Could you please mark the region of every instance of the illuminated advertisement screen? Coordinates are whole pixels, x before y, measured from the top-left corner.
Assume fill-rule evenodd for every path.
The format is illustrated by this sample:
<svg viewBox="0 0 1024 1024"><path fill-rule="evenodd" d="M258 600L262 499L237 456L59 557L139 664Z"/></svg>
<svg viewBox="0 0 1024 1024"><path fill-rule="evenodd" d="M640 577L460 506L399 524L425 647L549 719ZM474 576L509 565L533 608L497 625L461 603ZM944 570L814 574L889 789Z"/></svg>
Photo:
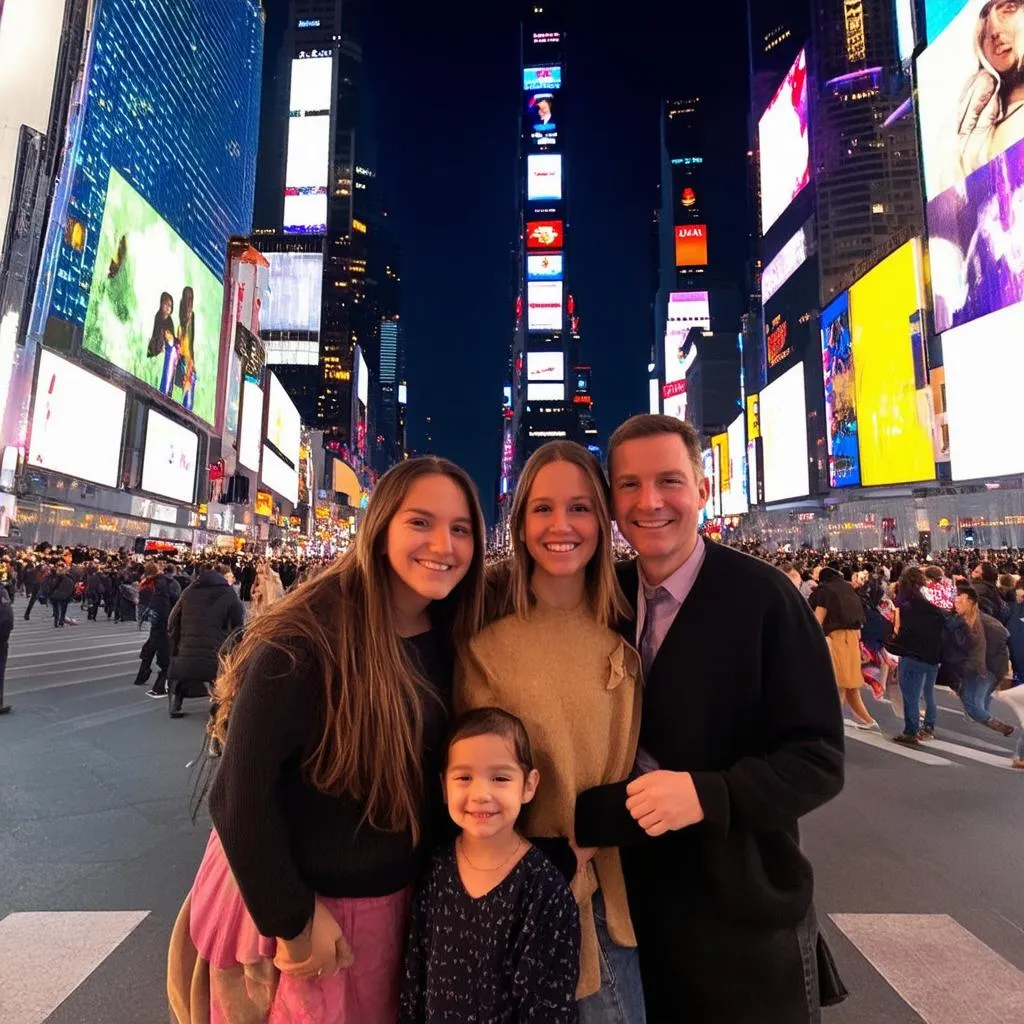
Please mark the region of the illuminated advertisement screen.
<svg viewBox="0 0 1024 1024"><path fill-rule="evenodd" d="M800 361L760 392L759 412L762 440L764 501L768 503L803 497L809 493L809 473L804 365Z"/></svg>
<svg viewBox="0 0 1024 1024"><path fill-rule="evenodd" d="M527 256L527 275L528 281L563 281L563 255L559 253Z"/></svg>
<svg viewBox="0 0 1024 1024"><path fill-rule="evenodd" d="M928 42L934 40L949 24L964 6L965 0L925 0L925 20Z"/></svg>
<svg viewBox="0 0 1024 1024"><path fill-rule="evenodd" d="M327 188L330 159L330 116L333 60L331 56L319 56L292 59L291 70L283 227L286 233L308 234L325 232L327 216Z"/></svg>
<svg viewBox="0 0 1024 1024"><path fill-rule="evenodd" d="M532 154L527 157L527 199L532 200L560 200L562 196L562 157L558 154Z"/></svg>
<svg viewBox="0 0 1024 1024"><path fill-rule="evenodd" d="M649 381L649 411L652 415L661 413L660 384L658 378L651 378Z"/></svg>
<svg viewBox="0 0 1024 1024"><path fill-rule="evenodd" d="M83 348L116 366L159 391L211 425L215 418L224 284L119 173L111 167L83 333Z"/></svg>
<svg viewBox="0 0 1024 1024"><path fill-rule="evenodd" d="M676 393L666 396L662 393L662 410L664 414L682 420L686 420L687 400L687 391L684 389Z"/></svg>
<svg viewBox="0 0 1024 1024"><path fill-rule="evenodd" d="M29 443L28 464L35 468L57 472L112 487L118 484L126 395L124 391L46 350L41 350ZM83 410L88 410L87 430L83 425Z"/></svg>
<svg viewBox="0 0 1024 1024"><path fill-rule="evenodd" d="M263 450L261 477L262 484L294 504L298 501L298 470L291 467L268 447L264 445Z"/></svg>
<svg viewBox="0 0 1024 1024"><path fill-rule="evenodd" d="M177 423L153 409L148 409L147 414L141 485L142 490L188 504L194 501L199 439L195 432Z"/></svg>
<svg viewBox="0 0 1024 1024"><path fill-rule="evenodd" d="M565 402L565 383L534 383L528 384L527 395L527 401L544 401Z"/></svg>
<svg viewBox="0 0 1024 1024"><path fill-rule="evenodd" d="M918 114L921 136L926 198L930 200L960 182L1024 138L1024 119L1019 108L1019 45L1015 41L1024 26L1024 12L1017 3L1000 0L983 4L977 0L966 4L922 53L917 63L918 91Z"/></svg>
<svg viewBox="0 0 1024 1024"><path fill-rule="evenodd" d="M356 346L356 357L357 363L356 374L357 378L356 383L357 397L365 410L368 405L369 389L369 370L362 351L361 347Z"/></svg>
<svg viewBox="0 0 1024 1024"><path fill-rule="evenodd" d="M808 89L806 51L802 49L760 120L758 130L761 176L762 214L762 234L766 233L810 181L810 159L808 125Z"/></svg>
<svg viewBox="0 0 1024 1024"><path fill-rule="evenodd" d="M526 97L526 124L528 134L536 148L543 149L555 146L558 142L558 127L556 115L558 108L556 94L550 90L540 92L527 92Z"/></svg>
<svg viewBox="0 0 1024 1024"><path fill-rule="evenodd" d="M83 325L97 266L108 269L98 253L111 168L116 169L212 272L222 278L229 237L251 235L259 129L263 42L263 11L259 0L174 0L101 0L96 5L81 118L73 117L64 162L58 173L43 273L52 288L48 303L43 295L38 307L45 315Z"/></svg>
<svg viewBox="0 0 1024 1024"><path fill-rule="evenodd" d="M940 333L1024 300L1024 141L1020 141L954 186L927 202L927 217L935 328Z"/></svg>
<svg viewBox="0 0 1024 1024"><path fill-rule="evenodd" d="M258 473L260 468L260 455L262 440L263 407L264 401L263 391L252 381L246 379L243 383L242 406L240 430L237 445L237 455L239 463L246 468Z"/></svg>
<svg viewBox="0 0 1024 1024"><path fill-rule="evenodd" d="M942 335L950 461L953 480L969 480L1024 472L1024 445L1014 427L1004 430L993 417L998 401L998 381L1024 381L1024 306L1019 303Z"/></svg>
<svg viewBox="0 0 1024 1024"><path fill-rule="evenodd" d="M562 70L560 65L548 65L537 67L529 67L523 68L523 91L533 93L558 90L561 86Z"/></svg>
<svg viewBox="0 0 1024 1024"><path fill-rule="evenodd" d="M320 253L272 253L264 253L270 265L268 293L262 315L262 328L267 331L286 331L319 332L322 305L323 257Z"/></svg>
<svg viewBox="0 0 1024 1024"><path fill-rule="evenodd" d="M821 331L825 404L825 417L830 485L835 488L860 485L860 468L855 390L855 378L848 294L844 293L822 312L820 323Z"/></svg>
<svg viewBox="0 0 1024 1024"><path fill-rule="evenodd" d="M767 304L770 300L803 264L815 248L814 234L812 230L812 224L809 220L805 225L790 238L774 258L766 265L762 274L761 290L762 304Z"/></svg>
<svg viewBox="0 0 1024 1024"><path fill-rule="evenodd" d="M793 354L793 343L790 334L790 326L788 320L778 313L766 326L766 339L767 359L769 368L773 368Z"/></svg>
<svg viewBox="0 0 1024 1024"><path fill-rule="evenodd" d="M539 220L537 221L528 221L526 225L526 236L528 249L545 249L558 250L562 248L564 237L564 225L562 220Z"/></svg>
<svg viewBox="0 0 1024 1024"><path fill-rule="evenodd" d="M675 240L675 267L691 267L706 266L708 262L708 239L707 226L703 224L676 225L674 234Z"/></svg>
<svg viewBox="0 0 1024 1024"><path fill-rule="evenodd" d="M329 55L312 58L304 58L293 59L291 65L291 78L289 100L289 112L291 116L302 116L310 114L322 114L330 111L332 90L332 74L333 60Z"/></svg>
<svg viewBox="0 0 1024 1024"><path fill-rule="evenodd" d="M557 332L562 330L562 282L544 281L546 282L527 282L527 302L528 306L527 327L529 331Z"/></svg>
<svg viewBox="0 0 1024 1024"><path fill-rule="evenodd" d="M685 380L686 372L694 357L696 350L684 357L684 347L691 329L695 327L710 331L710 316L709 295L707 291L670 293L665 341L665 384Z"/></svg>
<svg viewBox="0 0 1024 1024"><path fill-rule="evenodd" d="M527 378L529 382L560 382L564 380L564 356L562 352L527 352Z"/></svg>
<svg viewBox="0 0 1024 1024"><path fill-rule="evenodd" d="M269 372L269 396L266 435L266 440L271 443L285 459L298 466L301 429L300 414L275 374Z"/></svg>
<svg viewBox="0 0 1024 1024"><path fill-rule="evenodd" d="M723 485L722 496L722 515L740 515L749 512L746 454L747 447L745 425L745 413L740 413L727 430L728 446L728 468L723 467L723 480L728 480L728 486Z"/></svg>
<svg viewBox="0 0 1024 1024"><path fill-rule="evenodd" d="M912 240L890 255L850 288L849 295L858 436L862 482L865 486L931 480L935 478L932 432L931 399L920 319L923 305L921 241Z"/></svg>

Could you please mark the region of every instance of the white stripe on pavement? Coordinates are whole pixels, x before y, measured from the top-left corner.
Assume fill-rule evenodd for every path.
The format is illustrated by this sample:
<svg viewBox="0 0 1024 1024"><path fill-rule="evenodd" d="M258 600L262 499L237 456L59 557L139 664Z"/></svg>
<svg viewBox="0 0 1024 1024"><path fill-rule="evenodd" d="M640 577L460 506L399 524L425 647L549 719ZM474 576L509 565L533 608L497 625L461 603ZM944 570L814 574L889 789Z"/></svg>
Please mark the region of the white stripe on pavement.
<svg viewBox="0 0 1024 1024"><path fill-rule="evenodd" d="M920 763L935 766L955 766L953 762L929 753L922 749L916 749L899 745L876 732L870 732L858 730L852 728L845 731L846 738L853 740Z"/></svg>
<svg viewBox="0 0 1024 1024"><path fill-rule="evenodd" d="M136 675L137 669L126 669L111 675L91 676L85 679L67 680L49 683L39 686L30 686L21 688L6 686L6 695L31 695L39 692L76 686L82 686L104 681L118 679L122 681Z"/></svg>
<svg viewBox="0 0 1024 1024"><path fill-rule="evenodd" d="M0 921L0 1020L5 1024L41 1024L131 933L148 915L150 911L125 911L121 912L60 912L14 913Z"/></svg>
<svg viewBox="0 0 1024 1024"><path fill-rule="evenodd" d="M936 748L946 753L959 756L982 763L1005 769L1010 771L1014 771L1011 764L1012 752L1008 750L1000 755L983 751L970 747L937 739L927 741L928 748Z"/></svg>
<svg viewBox="0 0 1024 1024"><path fill-rule="evenodd" d="M926 1024L1008 1024L1024 1020L1024 974L946 914L832 914L830 918L895 991L918 1013Z"/></svg>

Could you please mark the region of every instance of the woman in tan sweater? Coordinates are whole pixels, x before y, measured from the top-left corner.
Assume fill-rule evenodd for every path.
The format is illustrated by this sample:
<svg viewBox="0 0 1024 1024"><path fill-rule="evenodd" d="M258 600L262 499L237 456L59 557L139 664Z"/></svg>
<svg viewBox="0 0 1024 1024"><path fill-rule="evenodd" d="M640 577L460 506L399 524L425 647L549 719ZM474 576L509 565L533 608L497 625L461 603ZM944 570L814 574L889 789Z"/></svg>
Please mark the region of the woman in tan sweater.
<svg viewBox="0 0 1024 1024"><path fill-rule="evenodd" d="M641 684L640 658L613 627L627 609L613 567L611 524L607 486L597 459L581 446L564 440L543 445L527 462L519 481L510 517L513 557L491 574L495 621L472 640L461 656L455 695L456 710L497 705L523 720L535 750L542 783L536 799L524 811L523 831L537 837L566 837L574 844L573 824L576 796L590 787L627 779L635 760L640 718ZM638 963L618 849L576 850L580 867L572 886L580 908L581 958L578 995L581 1024L642 1024L645 1019Z"/></svg>

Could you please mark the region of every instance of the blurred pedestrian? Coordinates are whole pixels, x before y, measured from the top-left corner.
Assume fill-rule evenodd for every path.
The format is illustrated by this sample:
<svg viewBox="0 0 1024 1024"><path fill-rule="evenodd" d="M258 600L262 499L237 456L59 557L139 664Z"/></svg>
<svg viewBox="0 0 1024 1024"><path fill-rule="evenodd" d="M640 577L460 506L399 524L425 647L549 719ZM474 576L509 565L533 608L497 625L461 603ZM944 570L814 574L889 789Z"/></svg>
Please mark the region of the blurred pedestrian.
<svg viewBox="0 0 1024 1024"><path fill-rule="evenodd" d="M5 674L8 655L9 638L13 629L14 619L13 605L8 596L6 590L0 589L0 715L10 713L11 707L4 701L4 690Z"/></svg>

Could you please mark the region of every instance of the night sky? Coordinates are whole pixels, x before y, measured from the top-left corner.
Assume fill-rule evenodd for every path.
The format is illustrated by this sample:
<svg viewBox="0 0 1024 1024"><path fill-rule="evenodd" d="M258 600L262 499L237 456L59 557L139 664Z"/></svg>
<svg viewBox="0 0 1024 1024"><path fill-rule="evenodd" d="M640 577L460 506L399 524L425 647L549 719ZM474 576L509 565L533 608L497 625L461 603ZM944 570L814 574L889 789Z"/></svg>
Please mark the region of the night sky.
<svg viewBox="0 0 1024 1024"><path fill-rule="evenodd" d="M501 386L512 327L513 288L509 253L515 241L516 150L521 98L518 64L518 3L502 1L407 4L404 0L376 0L364 53L364 67L377 115L380 176L402 248L403 305L410 401L410 445L423 450L426 416L433 417L433 452L453 458L474 474L486 506L490 504L499 452ZM744 5L738 0L696 5L630 0L620 20L594 19L595 5L582 1L568 4L569 54L565 69L567 190L570 227L568 282L581 315L585 362L593 366L593 396L601 439L628 415L647 409L646 367L651 343L649 309L652 298L651 217L659 174L659 97L700 93L715 110L718 130L709 144L717 165L716 187L736 193L736 210L745 210L747 53ZM711 259L719 273L742 284L748 227L738 212L735 223L712 227Z"/></svg>

